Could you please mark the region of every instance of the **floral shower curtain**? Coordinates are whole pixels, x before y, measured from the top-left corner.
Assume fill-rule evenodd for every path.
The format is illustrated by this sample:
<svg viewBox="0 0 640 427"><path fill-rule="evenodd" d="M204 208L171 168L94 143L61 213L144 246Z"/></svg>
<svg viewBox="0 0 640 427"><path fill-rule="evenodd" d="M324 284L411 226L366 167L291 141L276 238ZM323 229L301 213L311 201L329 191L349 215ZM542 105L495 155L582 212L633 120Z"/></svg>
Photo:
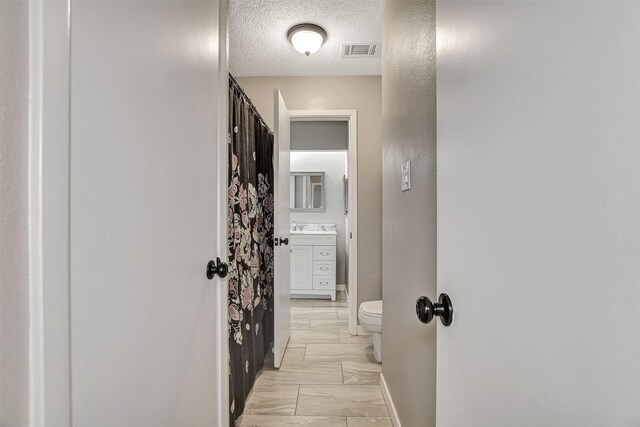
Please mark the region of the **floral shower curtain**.
<svg viewBox="0 0 640 427"><path fill-rule="evenodd" d="M229 151L228 226L229 288L228 303L229 317L230 409L231 426L243 412L246 398L252 387L257 373L263 368L265 356L270 350L273 342L273 204L273 135L233 77L229 79Z"/></svg>

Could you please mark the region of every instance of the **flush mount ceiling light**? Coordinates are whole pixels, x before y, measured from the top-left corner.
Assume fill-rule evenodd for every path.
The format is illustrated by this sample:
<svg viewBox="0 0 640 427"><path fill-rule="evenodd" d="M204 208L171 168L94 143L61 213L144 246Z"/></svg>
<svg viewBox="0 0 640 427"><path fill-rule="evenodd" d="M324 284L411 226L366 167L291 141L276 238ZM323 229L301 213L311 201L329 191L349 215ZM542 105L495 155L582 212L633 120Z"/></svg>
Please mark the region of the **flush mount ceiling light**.
<svg viewBox="0 0 640 427"><path fill-rule="evenodd" d="M297 51L307 56L308 56L317 52L325 41L327 37L326 31L321 27L317 25L308 23L304 23L302 24L296 25L289 30L287 35L290 42Z"/></svg>

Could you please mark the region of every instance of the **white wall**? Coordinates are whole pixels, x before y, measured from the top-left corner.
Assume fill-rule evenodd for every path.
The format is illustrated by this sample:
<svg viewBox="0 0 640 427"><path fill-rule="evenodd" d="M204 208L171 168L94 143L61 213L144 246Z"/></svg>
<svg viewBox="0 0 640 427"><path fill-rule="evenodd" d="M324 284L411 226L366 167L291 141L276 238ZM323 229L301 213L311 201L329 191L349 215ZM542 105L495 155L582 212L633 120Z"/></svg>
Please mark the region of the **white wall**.
<svg viewBox="0 0 640 427"><path fill-rule="evenodd" d="M336 224L338 233L337 244L337 273L336 284L346 284L346 270L345 263L346 257L345 238L345 215L343 215L342 206L343 187L342 178L346 173L347 151L291 151L291 172L325 172L325 212L291 212L290 216L291 220L300 223Z"/></svg>
<svg viewBox="0 0 640 427"><path fill-rule="evenodd" d="M24 1L0 1L0 112L0 223L0 426L27 426L29 421L29 279L28 204L28 136L29 44L28 3Z"/></svg>

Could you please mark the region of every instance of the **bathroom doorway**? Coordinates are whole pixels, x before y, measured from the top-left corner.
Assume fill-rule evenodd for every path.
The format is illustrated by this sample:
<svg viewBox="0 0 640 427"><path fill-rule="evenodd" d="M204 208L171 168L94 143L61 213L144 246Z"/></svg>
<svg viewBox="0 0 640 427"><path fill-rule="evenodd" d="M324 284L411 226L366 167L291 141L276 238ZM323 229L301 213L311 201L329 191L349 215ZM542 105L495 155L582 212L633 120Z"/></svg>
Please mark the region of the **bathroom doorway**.
<svg viewBox="0 0 640 427"><path fill-rule="evenodd" d="M357 110L292 110L290 113L292 136L291 169L292 175L292 210L291 215L292 225L303 231L304 224L318 225L330 233L335 230L335 258L331 246L330 238L309 250L317 252L314 258L313 253L307 259L314 260L326 256L335 259L335 285L334 301L344 291L348 305L348 330L351 335L358 335L358 326L357 312L358 308L357 215ZM302 210L302 205L296 207L296 203L305 200L312 202L313 197L305 198L301 191L296 189L296 183L300 184L306 177L307 171L309 184L313 178L322 183L320 196L325 205L316 200L309 210ZM305 260L304 253L297 254L292 244L291 279L293 287L297 268L305 268L304 262L295 262L298 258ZM315 129L321 129L323 135L336 134L335 138L314 144L314 133ZM323 224L311 218L320 218L317 214L328 214L327 206L331 212L340 211L329 216L336 219ZM308 129L303 143L294 141L301 125ZM311 171L311 164L319 165L324 162L331 166L325 170ZM323 266L316 262L316 267L312 264L308 268L316 268L320 274ZM341 129L342 124L347 141L342 142ZM308 158L310 153L316 154L315 158L310 164ZM292 289L292 297L301 295ZM318 280L330 286L330 281ZM329 173L342 176L328 176ZM310 184L308 188L318 188ZM328 190L330 185L332 190L331 195ZM323 286L320 282L315 288ZM313 297L319 296L311 291ZM299 198L296 202L296 191ZM295 144L307 144L302 146Z"/></svg>

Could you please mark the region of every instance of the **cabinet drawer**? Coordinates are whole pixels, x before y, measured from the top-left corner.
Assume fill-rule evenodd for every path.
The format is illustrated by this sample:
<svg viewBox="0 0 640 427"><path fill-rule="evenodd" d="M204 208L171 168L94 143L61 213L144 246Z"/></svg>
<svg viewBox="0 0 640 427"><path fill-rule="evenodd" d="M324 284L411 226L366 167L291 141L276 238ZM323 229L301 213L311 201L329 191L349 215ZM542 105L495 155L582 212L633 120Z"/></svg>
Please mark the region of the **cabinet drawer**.
<svg viewBox="0 0 640 427"><path fill-rule="evenodd" d="M336 261L313 261L313 275L317 275L334 276L336 275Z"/></svg>
<svg viewBox="0 0 640 427"><path fill-rule="evenodd" d="M336 285L335 280L335 276L314 276L313 281L313 290L335 290Z"/></svg>
<svg viewBox="0 0 640 427"><path fill-rule="evenodd" d="M324 261L324 260L329 261L336 261L336 246L313 246L313 260Z"/></svg>

